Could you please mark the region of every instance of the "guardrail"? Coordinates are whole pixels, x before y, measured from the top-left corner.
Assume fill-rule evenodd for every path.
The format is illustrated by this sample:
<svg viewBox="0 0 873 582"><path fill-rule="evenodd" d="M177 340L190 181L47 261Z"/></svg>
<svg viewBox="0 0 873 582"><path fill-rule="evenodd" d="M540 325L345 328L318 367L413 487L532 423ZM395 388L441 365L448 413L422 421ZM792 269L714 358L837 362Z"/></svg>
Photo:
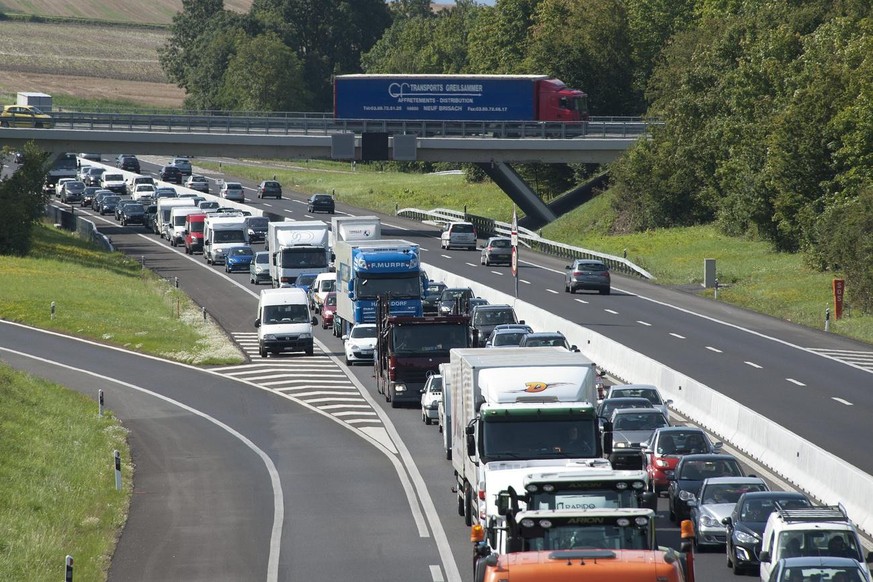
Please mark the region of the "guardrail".
<svg viewBox="0 0 873 582"><path fill-rule="evenodd" d="M120 113L86 112L63 110L52 113L55 128L130 131L207 133L231 133L277 135L328 135L340 133L354 133L383 132L393 134L414 134L423 137L448 137L528 139L559 139L610 138L623 139L648 134L650 126L661 123L638 118L599 118L582 122L548 122L526 121L501 122L489 121L424 121L342 119L304 114L294 117L280 113L266 113L255 115L241 115L228 112L197 113L181 112L142 113L138 112Z"/></svg>
<svg viewBox="0 0 873 582"><path fill-rule="evenodd" d="M513 305L518 317L537 330L559 330L589 358L612 376L625 382L657 385L666 397L673 400L672 408L793 484L798 489L825 503L834 504L839 501L845 505L853 522L868 535L873 534L873 511L868 500L873 489L873 477L845 461L738 402L691 378L588 328L584 327L529 303L431 265L423 265L430 276L452 287L470 287L477 296L484 297L493 303Z"/></svg>
<svg viewBox="0 0 873 582"><path fill-rule="evenodd" d="M545 254L568 259L586 258L602 260L614 271L651 280L656 279L653 275L627 259L546 239L532 231L519 226L518 231L519 243L532 250ZM413 208L396 209L396 215L420 221L443 225L449 222L462 221L472 222L483 236L510 236L511 232L510 224L449 209L438 208L429 211Z"/></svg>
<svg viewBox="0 0 873 582"><path fill-rule="evenodd" d="M72 205L69 210L48 203L45 208L45 216L55 224L58 225L65 230L77 232L81 237L98 245L103 250L107 252L112 252L115 250L109 237L99 232L94 223L83 216L77 215Z"/></svg>

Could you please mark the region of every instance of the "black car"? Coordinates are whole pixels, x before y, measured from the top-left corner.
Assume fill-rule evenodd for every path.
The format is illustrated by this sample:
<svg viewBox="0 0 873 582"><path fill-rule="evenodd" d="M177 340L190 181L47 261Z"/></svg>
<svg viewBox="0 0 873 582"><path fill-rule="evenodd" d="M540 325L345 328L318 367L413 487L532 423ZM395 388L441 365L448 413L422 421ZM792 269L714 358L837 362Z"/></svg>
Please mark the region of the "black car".
<svg viewBox="0 0 873 582"><path fill-rule="evenodd" d="M96 167L90 167L87 172L83 175L82 180L87 186L98 186L101 184L102 176L105 170L104 168Z"/></svg>
<svg viewBox="0 0 873 582"><path fill-rule="evenodd" d="M282 199L282 188L280 182L273 180L265 180L260 183L257 188L257 197L260 198L272 197L278 199Z"/></svg>
<svg viewBox="0 0 873 582"><path fill-rule="evenodd" d="M140 173L140 165L139 161L135 156L131 155L122 154L117 158L116 163L116 167L123 170L132 172L136 173Z"/></svg>
<svg viewBox="0 0 873 582"><path fill-rule="evenodd" d="M139 203L128 203L123 205L121 213L121 222L122 226L126 226L130 224L138 224L143 225L145 218L145 207Z"/></svg>
<svg viewBox="0 0 873 582"><path fill-rule="evenodd" d="M618 409L629 408L654 408L651 402L644 398L620 397L622 398L604 399L598 406L596 412L601 424L611 420L614 411Z"/></svg>
<svg viewBox="0 0 873 582"><path fill-rule="evenodd" d="M103 190L98 186L89 186L85 188L83 194L81 204L82 207L91 207L95 196L99 191L111 192L107 190Z"/></svg>
<svg viewBox="0 0 873 582"><path fill-rule="evenodd" d="M754 476L745 474L737 459L729 454L722 453L718 454L693 454L682 456L669 479L668 493L670 518L678 523L690 517L690 509L686 503L690 500L695 499L704 480L710 477L731 477Z"/></svg>
<svg viewBox="0 0 873 582"><path fill-rule="evenodd" d="M466 288L444 288L440 296L439 305L439 315L446 315L454 313L465 314L469 312L468 300L474 296L472 289L468 287Z"/></svg>
<svg viewBox="0 0 873 582"><path fill-rule="evenodd" d="M161 167L159 174L160 181L171 182L182 185L184 177L179 167L169 165Z"/></svg>
<svg viewBox="0 0 873 582"><path fill-rule="evenodd" d="M472 308L471 313L471 332L476 339L475 347L484 347L487 340L496 326L502 324L519 323L514 310L509 304L488 304L486 305L478 305Z"/></svg>
<svg viewBox="0 0 873 582"><path fill-rule="evenodd" d="M308 205L308 212L312 213L317 212L324 212L332 214L335 212L335 203L333 197L327 194L314 194L309 198Z"/></svg>
<svg viewBox="0 0 873 582"><path fill-rule="evenodd" d="M491 333L485 342L485 347L491 347L495 348L504 347L517 347L524 335L534 332L532 328L525 324L520 323L516 324L502 324L495 326Z"/></svg>
<svg viewBox="0 0 873 582"><path fill-rule="evenodd" d="M436 281L432 281L427 284L422 302L422 310L425 315L435 315L439 314L439 301L442 291L447 287L445 283Z"/></svg>
<svg viewBox="0 0 873 582"><path fill-rule="evenodd" d="M146 230L151 232L155 234L158 234L157 226L156 222L157 216L157 204L151 204L147 206L146 205L143 221Z"/></svg>
<svg viewBox="0 0 873 582"><path fill-rule="evenodd" d="M114 214L117 206L121 199L121 197L117 195L110 195L112 196L107 196L101 199L98 210L101 215L108 214Z"/></svg>
<svg viewBox="0 0 873 582"><path fill-rule="evenodd" d="M140 203L139 201L135 201L131 199L124 198L119 200L117 204L114 212L114 216L117 221L122 221L123 211L124 207L129 204Z"/></svg>
<svg viewBox="0 0 873 582"><path fill-rule="evenodd" d="M92 210L99 212L101 203L104 197L109 196L116 195L116 193L110 190L106 189L101 189L95 193L91 205Z"/></svg>
<svg viewBox="0 0 873 582"><path fill-rule="evenodd" d="M250 216L245 219L248 241L250 244L256 242L265 242L269 221L268 217L258 216Z"/></svg>
<svg viewBox="0 0 873 582"><path fill-rule="evenodd" d="M744 493L738 500L731 515L722 520L727 532L726 550L727 564L737 574L756 570L760 563L759 556L761 550L763 533L770 514L775 511L777 502L784 509L795 509L812 507L812 503L803 493L782 491L758 491Z"/></svg>

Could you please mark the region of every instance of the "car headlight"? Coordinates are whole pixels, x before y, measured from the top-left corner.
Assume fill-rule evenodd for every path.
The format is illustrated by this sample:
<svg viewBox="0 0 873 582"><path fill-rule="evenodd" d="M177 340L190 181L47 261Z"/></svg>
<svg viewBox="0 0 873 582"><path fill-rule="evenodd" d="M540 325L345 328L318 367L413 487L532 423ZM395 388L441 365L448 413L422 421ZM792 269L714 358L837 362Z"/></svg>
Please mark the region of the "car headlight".
<svg viewBox="0 0 873 582"><path fill-rule="evenodd" d="M312 338L312 334L310 333L302 333L299 335L299 339L310 339Z"/></svg>
<svg viewBox="0 0 873 582"><path fill-rule="evenodd" d="M700 521L701 525L705 527L722 527L722 524L717 520L709 516L705 515L700 517Z"/></svg>
<svg viewBox="0 0 873 582"><path fill-rule="evenodd" d="M358 345L354 343L350 343L349 346L351 350L359 350L359 349Z"/></svg>
<svg viewBox="0 0 873 582"><path fill-rule="evenodd" d="M691 492L686 490L681 490L678 495L678 498L683 501L687 501L691 500L695 498L695 494Z"/></svg>
<svg viewBox="0 0 873 582"><path fill-rule="evenodd" d="M619 443L614 443L614 448L626 448L630 445L628 443L624 442L617 442Z"/></svg>
<svg viewBox="0 0 873 582"><path fill-rule="evenodd" d="M735 530L735 534L736 538L740 543L749 544L755 544L760 541L760 537L756 534L744 532L745 531Z"/></svg>
<svg viewBox="0 0 873 582"><path fill-rule="evenodd" d="M273 334L267 334L264 336L264 340L270 341L274 341L276 340L276 336Z"/></svg>
<svg viewBox="0 0 873 582"><path fill-rule="evenodd" d="M394 388L396 392L405 392L406 388L405 383L394 383Z"/></svg>

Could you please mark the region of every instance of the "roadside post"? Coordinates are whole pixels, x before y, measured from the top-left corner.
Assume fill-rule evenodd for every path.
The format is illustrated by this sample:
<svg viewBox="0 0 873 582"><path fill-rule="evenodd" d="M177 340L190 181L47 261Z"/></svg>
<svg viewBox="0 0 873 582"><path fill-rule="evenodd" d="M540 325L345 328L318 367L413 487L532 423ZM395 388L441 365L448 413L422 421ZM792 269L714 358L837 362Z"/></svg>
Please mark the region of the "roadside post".
<svg viewBox="0 0 873 582"><path fill-rule="evenodd" d="M73 565L74 561L72 556L68 555L65 558L65 582L73 582Z"/></svg>
<svg viewBox="0 0 873 582"><path fill-rule="evenodd" d="M121 465L120 452L115 449L114 454L115 480L116 490L120 491L122 488L121 469Z"/></svg>
<svg viewBox="0 0 873 582"><path fill-rule="evenodd" d="M824 330L829 333L830 319L830 306L826 307L825 320L825 325Z"/></svg>
<svg viewBox="0 0 873 582"><path fill-rule="evenodd" d="M511 260L511 269L514 280L515 294L515 298L517 299L519 295L518 280L518 233L517 216L515 206L513 206L513 212L511 230L511 245L512 249Z"/></svg>
<svg viewBox="0 0 873 582"><path fill-rule="evenodd" d="M103 416L104 406L104 393L102 389L98 389L98 404L99 402L98 411L98 416L102 417Z"/></svg>
<svg viewBox="0 0 873 582"><path fill-rule="evenodd" d="M56 305L55 301L52 301L50 305L50 319L53 320L55 316L56 309Z"/></svg>

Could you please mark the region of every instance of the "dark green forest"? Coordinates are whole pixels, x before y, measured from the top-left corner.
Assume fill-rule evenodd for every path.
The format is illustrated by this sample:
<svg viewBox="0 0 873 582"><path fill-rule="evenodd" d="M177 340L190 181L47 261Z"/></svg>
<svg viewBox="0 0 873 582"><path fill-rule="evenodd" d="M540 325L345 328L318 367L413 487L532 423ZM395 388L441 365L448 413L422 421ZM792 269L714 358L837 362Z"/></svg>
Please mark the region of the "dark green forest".
<svg viewBox="0 0 873 582"><path fill-rule="evenodd" d="M778 252L801 252L817 268L843 271L856 308L873 311L873 99L873 6L868 0L497 0L495 7L459 0L455 7L433 11L429 0L256 0L247 15L225 11L221 0L183 0L183 9L173 21L170 40L161 52L161 65L172 80L187 91L187 105L193 109L328 111L332 109L331 77L340 73L548 73L588 93L591 115L640 115L664 121L659 130L610 167L617 233L715 222L728 235L769 241ZM552 189L571 185L585 169L555 169Z"/></svg>

